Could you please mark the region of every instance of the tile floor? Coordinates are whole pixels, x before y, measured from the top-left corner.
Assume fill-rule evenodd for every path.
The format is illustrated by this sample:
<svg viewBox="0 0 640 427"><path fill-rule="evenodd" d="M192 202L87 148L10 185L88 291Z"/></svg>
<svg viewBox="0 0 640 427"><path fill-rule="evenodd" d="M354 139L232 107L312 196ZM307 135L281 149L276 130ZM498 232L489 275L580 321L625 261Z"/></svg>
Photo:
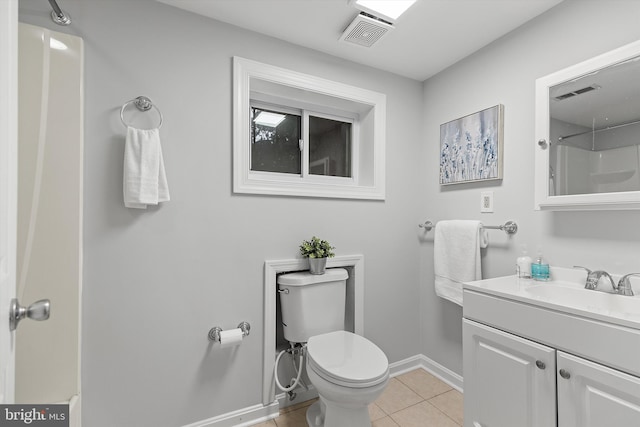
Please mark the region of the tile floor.
<svg viewBox="0 0 640 427"><path fill-rule="evenodd" d="M460 427L463 423L463 395L459 392L422 369L417 369L392 378L381 397L369 406L369 412L373 427ZM253 427L307 427L305 415L308 406L316 400L312 400L294 405L281 410L279 417L269 421L257 424Z"/></svg>

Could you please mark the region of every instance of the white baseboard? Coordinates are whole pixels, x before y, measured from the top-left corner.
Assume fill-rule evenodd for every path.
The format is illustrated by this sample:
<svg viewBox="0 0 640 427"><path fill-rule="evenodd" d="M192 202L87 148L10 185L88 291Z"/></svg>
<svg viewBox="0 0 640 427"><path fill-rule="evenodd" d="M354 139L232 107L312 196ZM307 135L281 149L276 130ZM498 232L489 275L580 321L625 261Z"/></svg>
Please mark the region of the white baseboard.
<svg viewBox="0 0 640 427"><path fill-rule="evenodd" d="M420 367L457 390L463 393L463 378L459 375L438 363L432 360L423 354L420 354L403 360L396 362L390 364L390 376L394 377L416 369Z"/></svg>
<svg viewBox="0 0 640 427"><path fill-rule="evenodd" d="M297 395L295 402L289 403L287 395L283 393L276 396L277 400L266 406L259 404L187 425L182 427L243 427L248 426L275 418L280 414L278 409L317 397L317 393L311 385L308 390L296 391ZM423 369L430 373L460 392L463 392L463 378L459 375L422 354L389 364L390 376L394 377L418 369Z"/></svg>
<svg viewBox="0 0 640 427"><path fill-rule="evenodd" d="M274 402L269 405L258 404L245 408L193 423L182 427L243 427L248 426L275 418L279 415L279 408L278 402Z"/></svg>
<svg viewBox="0 0 640 427"><path fill-rule="evenodd" d="M296 397L294 401L290 401L286 393L281 393L276 396L280 409L286 408L308 400L314 399L318 397L318 393L313 385L309 385L307 390L301 388L295 391L296 393Z"/></svg>

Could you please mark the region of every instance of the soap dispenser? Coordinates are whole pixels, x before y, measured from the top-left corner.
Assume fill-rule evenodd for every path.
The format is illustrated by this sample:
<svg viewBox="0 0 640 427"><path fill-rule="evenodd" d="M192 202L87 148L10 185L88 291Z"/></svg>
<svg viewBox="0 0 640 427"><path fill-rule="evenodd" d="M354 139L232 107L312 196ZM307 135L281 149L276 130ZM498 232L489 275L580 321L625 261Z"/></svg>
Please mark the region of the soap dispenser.
<svg viewBox="0 0 640 427"><path fill-rule="evenodd" d="M522 278L529 279L532 277L531 271L532 263L532 258L528 255L527 248L526 244L522 244L522 254L517 258L516 263L516 274L518 278Z"/></svg>
<svg viewBox="0 0 640 427"><path fill-rule="evenodd" d="M538 249L538 254L534 263L531 264L531 275L534 280L543 281L548 281L550 278L550 271L549 264L544 260L541 249Z"/></svg>

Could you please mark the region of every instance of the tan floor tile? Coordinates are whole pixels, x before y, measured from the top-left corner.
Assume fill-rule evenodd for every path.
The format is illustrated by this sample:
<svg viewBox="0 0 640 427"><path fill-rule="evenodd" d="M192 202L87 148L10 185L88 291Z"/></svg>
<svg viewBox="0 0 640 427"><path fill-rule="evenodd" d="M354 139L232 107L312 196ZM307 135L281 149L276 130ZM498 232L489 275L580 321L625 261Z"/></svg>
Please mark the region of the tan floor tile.
<svg viewBox="0 0 640 427"><path fill-rule="evenodd" d="M252 425L252 427L277 427L277 426L275 422L276 421L271 420L264 422Z"/></svg>
<svg viewBox="0 0 640 427"><path fill-rule="evenodd" d="M276 418L275 421L277 427L307 427L306 416L307 406L302 408L285 413Z"/></svg>
<svg viewBox="0 0 640 427"><path fill-rule="evenodd" d="M423 427L427 426L434 427L460 427L453 420L440 411L435 407L426 401L420 403L400 411L391 415L391 418L401 427Z"/></svg>
<svg viewBox="0 0 640 427"><path fill-rule="evenodd" d="M372 422L372 427L398 427L398 424L393 421L389 416L388 416Z"/></svg>
<svg viewBox="0 0 640 427"><path fill-rule="evenodd" d="M371 403L368 408L370 420L373 421L383 418L387 415L381 408L374 403Z"/></svg>
<svg viewBox="0 0 640 427"><path fill-rule="evenodd" d="M453 390L437 396L428 401L435 406L451 418L457 423L461 425L463 424L463 394L455 390Z"/></svg>
<svg viewBox="0 0 640 427"><path fill-rule="evenodd" d="M423 369L419 368L396 377L398 379L426 400L438 395L446 392L452 389L450 386Z"/></svg>
<svg viewBox="0 0 640 427"><path fill-rule="evenodd" d="M280 409L280 414L282 414L290 412L297 410L301 408L305 408L316 402L318 400L316 397L315 399L311 399L306 401L304 401L288 406L284 408Z"/></svg>
<svg viewBox="0 0 640 427"><path fill-rule="evenodd" d="M379 407L387 414L391 414L422 401L422 398L401 382L395 378L391 378L384 392L374 403Z"/></svg>

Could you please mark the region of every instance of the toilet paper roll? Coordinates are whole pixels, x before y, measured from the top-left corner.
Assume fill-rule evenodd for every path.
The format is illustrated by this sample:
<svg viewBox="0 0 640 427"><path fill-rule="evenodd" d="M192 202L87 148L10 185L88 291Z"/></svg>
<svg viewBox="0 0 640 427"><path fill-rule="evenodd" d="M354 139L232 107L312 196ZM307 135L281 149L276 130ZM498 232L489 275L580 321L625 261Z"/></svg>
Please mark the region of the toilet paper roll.
<svg viewBox="0 0 640 427"><path fill-rule="evenodd" d="M225 348L230 347L237 346L241 344L243 339L243 333L241 329L238 328L230 330L224 330L220 332L220 340L221 348Z"/></svg>

